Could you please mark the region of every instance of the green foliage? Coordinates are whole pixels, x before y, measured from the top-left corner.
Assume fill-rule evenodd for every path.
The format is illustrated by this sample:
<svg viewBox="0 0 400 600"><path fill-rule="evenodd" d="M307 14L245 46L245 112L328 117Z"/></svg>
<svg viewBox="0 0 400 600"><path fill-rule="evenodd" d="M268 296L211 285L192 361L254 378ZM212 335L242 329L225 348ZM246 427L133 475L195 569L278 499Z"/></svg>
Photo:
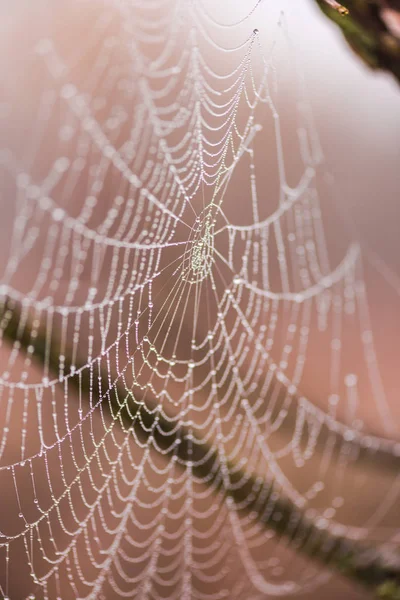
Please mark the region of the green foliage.
<svg viewBox="0 0 400 600"><path fill-rule="evenodd" d="M396 582L392 581L387 581L382 584L378 587L377 592L378 598L386 600L400 600L400 586Z"/></svg>

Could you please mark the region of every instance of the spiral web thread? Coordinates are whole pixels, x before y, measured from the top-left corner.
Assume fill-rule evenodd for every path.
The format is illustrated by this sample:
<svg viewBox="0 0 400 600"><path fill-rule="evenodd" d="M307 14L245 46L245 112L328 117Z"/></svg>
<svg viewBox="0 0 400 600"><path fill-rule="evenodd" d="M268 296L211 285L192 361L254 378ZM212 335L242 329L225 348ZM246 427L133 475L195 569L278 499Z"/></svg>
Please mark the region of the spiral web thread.
<svg viewBox="0 0 400 600"><path fill-rule="evenodd" d="M394 511L399 494L397 473L385 472L365 508L350 518L345 508L354 500L353 482L357 480L357 497L370 493L368 479L357 470L377 455L397 459L400 448L394 441L398 429L390 413L375 353L359 244L353 243L338 263L330 265L316 178L325 165L299 71L295 66L296 91L297 183L289 186L278 100L279 72L275 56L281 46L294 59L281 2L278 9L254 3L232 24L227 1L222 20L202 1L115 0L94 6L89 28L73 52L62 52L50 35L35 44L34 68L40 73L40 91L32 100L29 136L1 150L1 168L13 209L11 236L1 287L3 343L0 412L0 474L6 500L0 527L1 592L5 598L258 598L297 594L324 584L330 575L292 553L286 541L261 522L283 519L277 508L280 498L288 499L321 530L398 549ZM347 372L341 362L341 340L346 320L357 323L371 395L384 438L370 434L361 419L357 371ZM319 405L302 393L302 379L312 325L329 338L330 392ZM262 152L266 145L275 147L277 181L276 194L266 186ZM313 543L299 523L284 525L293 548ZM246 480L233 481L229 468L253 478L239 505L232 502L231 492ZM260 38L265 14L272 24L267 45ZM20 320L12 344L6 336L17 310ZM255 498L265 505L261 521L253 507ZM4 101L8 117L19 107ZM219 466L213 466L213 449L218 453Z"/></svg>

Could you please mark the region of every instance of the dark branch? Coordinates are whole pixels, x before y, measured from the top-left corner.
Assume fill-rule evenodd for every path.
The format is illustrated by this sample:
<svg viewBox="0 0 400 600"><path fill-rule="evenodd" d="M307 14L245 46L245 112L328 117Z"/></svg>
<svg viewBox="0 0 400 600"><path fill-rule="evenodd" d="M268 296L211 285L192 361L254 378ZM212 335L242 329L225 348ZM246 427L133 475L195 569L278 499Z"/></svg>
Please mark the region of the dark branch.
<svg viewBox="0 0 400 600"><path fill-rule="evenodd" d="M182 469L188 469L234 503L238 511L251 515L254 520L275 531L278 535L285 536L294 549L337 570L375 592L379 598L400 599L400 565L397 557L387 557L380 549L347 539L318 526L314 521L306 517L302 511L283 495L277 484L247 473L221 456L218 451L194 436L189 436L188 431L177 422L165 419L157 409L157 402L148 397L144 398L126 388L120 380L110 387L109 378L103 373L98 371L98 363L94 362L92 374L82 361L80 366L75 361L75 370L81 374L70 378L70 383L88 397L90 381L95 382L97 394L104 399L104 406L109 408L110 416L115 420L119 420L122 427L127 430L133 428L140 439L152 443L155 450L160 449L167 456L175 455ZM20 327L20 308L16 302L8 301L1 314L2 320L3 339L11 343L18 341L23 352L33 343L28 327ZM43 365L45 360L47 340L43 331L39 331L35 339L34 360ZM49 368L56 378L59 374L59 360L53 345L49 360ZM71 361L65 357L65 373L70 371Z"/></svg>
<svg viewBox="0 0 400 600"><path fill-rule="evenodd" d="M340 3L335 0L315 0L326 15L340 27L347 41L353 49L370 67L391 72L400 83L400 0L340 0Z"/></svg>

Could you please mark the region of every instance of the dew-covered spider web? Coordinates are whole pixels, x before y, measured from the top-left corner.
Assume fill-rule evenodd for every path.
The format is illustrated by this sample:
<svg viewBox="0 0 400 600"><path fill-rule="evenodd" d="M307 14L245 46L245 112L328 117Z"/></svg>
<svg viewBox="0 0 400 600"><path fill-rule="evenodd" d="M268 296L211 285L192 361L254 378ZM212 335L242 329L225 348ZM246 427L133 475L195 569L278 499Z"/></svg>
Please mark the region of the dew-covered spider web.
<svg viewBox="0 0 400 600"><path fill-rule="evenodd" d="M1 103L2 273L1 288L0 470L2 505L0 520L0 592L4 598L83 599L244 599L300 595L326 584L331 572L303 556L317 546L319 560L346 553L353 542L365 542L391 554L399 549L399 424L387 395L374 342L362 245L344 229L329 240L332 199L324 185L327 169L289 26L292 1L211 3L200 0L76 0L49 7L44 2L28 18L16 15L13 65L6 77Z"/></svg>

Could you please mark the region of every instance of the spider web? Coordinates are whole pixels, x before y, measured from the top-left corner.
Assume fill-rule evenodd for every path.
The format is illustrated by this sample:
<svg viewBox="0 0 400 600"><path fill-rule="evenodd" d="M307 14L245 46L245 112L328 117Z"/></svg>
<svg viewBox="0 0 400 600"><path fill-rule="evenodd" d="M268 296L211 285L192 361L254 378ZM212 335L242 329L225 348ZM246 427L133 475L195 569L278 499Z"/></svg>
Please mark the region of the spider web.
<svg viewBox="0 0 400 600"><path fill-rule="evenodd" d="M337 261L332 260L319 197L324 160L286 22L290 4L245 2L240 10L228 1L217 8L202 1L116 0L105 2L72 2L61 10L64 30L45 8L40 39L25 38L24 84L14 72L1 105L5 141L0 157L10 228L4 233L8 248L1 285L3 339L0 412L0 478L5 500L0 523L0 590L5 598L258 598L299 594L325 584L330 574L295 553L296 548L311 546L326 532L352 540L371 541L390 550L398 549L398 475L392 464L400 454L398 428L387 400L374 345L360 243L352 240ZM329 365L320 373L329 383L329 393L315 399L306 394L305 368L315 360L314 330ZM349 369L342 349L347 327L355 331L362 357ZM295 518L284 523L282 501L293 504ZM281 122L280 111L290 101L293 107L289 124ZM366 404L376 426L374 431L363 421ZM316 525L311 535L298 515L304 515ZM322 558L333 550L328 541L319 551ZM10 330L17 314L18 322L10 344Z"/></svg>

